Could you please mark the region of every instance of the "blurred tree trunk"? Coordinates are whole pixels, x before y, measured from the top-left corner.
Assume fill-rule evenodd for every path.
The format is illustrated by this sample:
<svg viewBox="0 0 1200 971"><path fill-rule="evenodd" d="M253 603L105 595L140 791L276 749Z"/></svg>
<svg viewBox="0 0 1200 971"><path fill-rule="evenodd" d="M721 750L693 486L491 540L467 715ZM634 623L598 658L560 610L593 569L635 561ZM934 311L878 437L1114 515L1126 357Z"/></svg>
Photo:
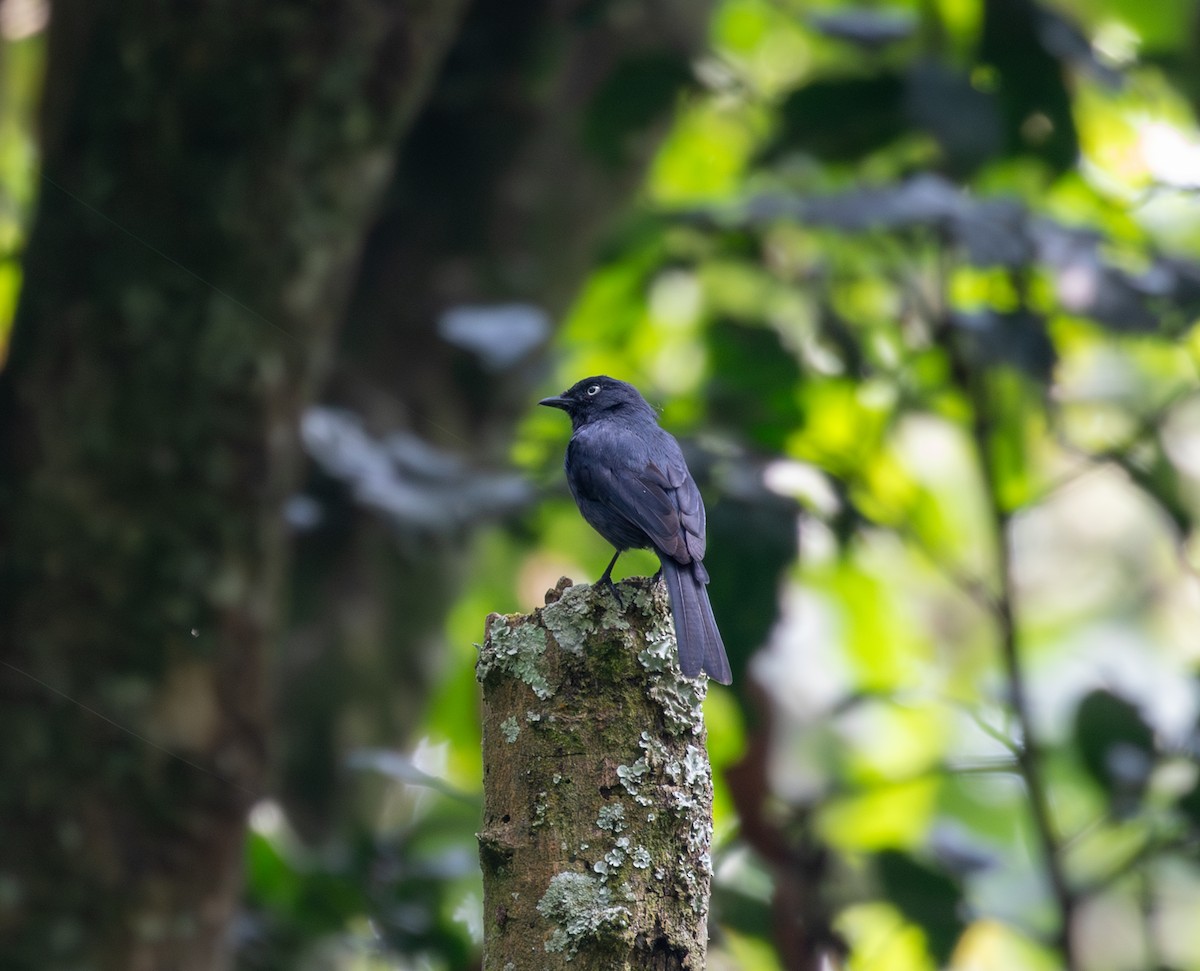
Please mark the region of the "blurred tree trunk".
<svg viewBox="0 0 1200 971"><path fill-rule="evenodd" d="M370 235L327 401L358 412L375 434L401 429L480 466L504 462L516 423L530 408L544 371L543 339L507 363L490 362L445 339L437 323L455 307L520 303L553 326L570 305L603 239L632 201L705 39L710 3L657 0L597 4L586 0L475 0L437 82L410 134L381 216ZM285 788L292 817L311 838L326 836L341 810L334 802L353 789L337 781L345 745L390 744L406 737L420 715L441 658L445 617L461 587L478 521L467 518L442 531L396 520L388 530L327 481L318 484L328 525L300 539L293 591L297 610L286 650L284 677Z"/></svg>
<svg viewBox="0 0 1200 971"><path fill-rule="evenodd" d="M245 814L263 783L268 723L266 664L286 550L279 512L298 465L296 417L318 385L371 215L393 166L394 152L457 26L460 3L239 4L63 2L55 2L44 105L42 196L24 262L25 282L8 368L0 379L0 773L0 965L7 969L201 970L224 966L229 919L236 907Z"/></svg>

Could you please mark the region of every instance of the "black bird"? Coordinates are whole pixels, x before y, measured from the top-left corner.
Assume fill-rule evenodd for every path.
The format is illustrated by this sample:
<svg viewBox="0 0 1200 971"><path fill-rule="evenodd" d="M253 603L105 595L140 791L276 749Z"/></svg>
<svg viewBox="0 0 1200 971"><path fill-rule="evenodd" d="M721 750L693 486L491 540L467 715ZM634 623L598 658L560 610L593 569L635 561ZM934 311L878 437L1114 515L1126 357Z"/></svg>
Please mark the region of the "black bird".
<svg viewBox="0 0 1200 971"><path fill-rule="evenodd" d="M682 672L691 678L703 671L724 685L732 682L731 670L706 592L709 576L702 562L705 551L705 513L702 500L676 439L658 425L656 413L633 386L605 375L585 378L560 395L542 399L539 404L563 409L570 416L573 432L566 453L565 468L569 486L584 519L617 549L598 583L612 587L611 572L622 551L632 548L651 548L659 557L671 604Z"/></svg>

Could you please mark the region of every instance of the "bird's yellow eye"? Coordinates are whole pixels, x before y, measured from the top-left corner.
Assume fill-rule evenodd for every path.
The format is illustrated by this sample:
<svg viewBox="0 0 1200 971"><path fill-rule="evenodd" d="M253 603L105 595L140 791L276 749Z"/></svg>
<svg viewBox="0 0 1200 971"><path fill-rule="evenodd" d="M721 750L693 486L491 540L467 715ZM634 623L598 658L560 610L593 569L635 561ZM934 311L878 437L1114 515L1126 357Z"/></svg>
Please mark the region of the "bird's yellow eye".
<svg viewBox="0 0 1200 971"><path fill-rule="evenodd" d="M586 395L592 396L596 395L602 388L598 385L592 385L587 388Z"/></svg>

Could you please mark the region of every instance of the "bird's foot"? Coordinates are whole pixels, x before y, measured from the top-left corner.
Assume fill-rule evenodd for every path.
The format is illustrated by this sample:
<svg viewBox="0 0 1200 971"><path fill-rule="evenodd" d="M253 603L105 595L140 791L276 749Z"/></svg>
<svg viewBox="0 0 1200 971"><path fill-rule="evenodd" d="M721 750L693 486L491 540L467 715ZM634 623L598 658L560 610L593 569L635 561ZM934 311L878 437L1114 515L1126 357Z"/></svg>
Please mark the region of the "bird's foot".
<svg viewBox="0 0 1200 971"><path fill-rule="evenodd" d="M595 586L607 588L622 609L624 608L624 604L620 595L611 579L611 572L620 554L619 549L610 562L602 575L596 582Z"/></svg>
<svg viewBox="0 0 1200 971"><path fill-rule="evenodd" d="M624 606L623 600L616 586L607 573L594 584L598 587L605 587L617 602L623 610Z"/></svg>

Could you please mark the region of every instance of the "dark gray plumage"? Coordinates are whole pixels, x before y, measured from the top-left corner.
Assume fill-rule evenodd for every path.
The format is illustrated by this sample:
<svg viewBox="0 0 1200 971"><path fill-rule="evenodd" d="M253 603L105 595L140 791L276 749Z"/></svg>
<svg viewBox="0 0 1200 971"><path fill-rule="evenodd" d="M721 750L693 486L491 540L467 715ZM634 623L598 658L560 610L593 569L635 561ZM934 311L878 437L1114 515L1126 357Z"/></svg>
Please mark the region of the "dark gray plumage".
<svg viewBox="0 0 1200 971"><path fill-rule="evenodd" d="M651 548L658 555L669 595L676 630L681 670L691 678L703 672L725 685L733 680L724 646L713 616L706 589L709 578L702 562L705 552L705 510L676 439L658 425L656 413L633 386L605 375L584 379L559 395L538 402L568 412L574 430L567 449L565 465L569 487L585 520L617 549L598 583L611 586L611 572L621 552L631 548Z"/></svg>

